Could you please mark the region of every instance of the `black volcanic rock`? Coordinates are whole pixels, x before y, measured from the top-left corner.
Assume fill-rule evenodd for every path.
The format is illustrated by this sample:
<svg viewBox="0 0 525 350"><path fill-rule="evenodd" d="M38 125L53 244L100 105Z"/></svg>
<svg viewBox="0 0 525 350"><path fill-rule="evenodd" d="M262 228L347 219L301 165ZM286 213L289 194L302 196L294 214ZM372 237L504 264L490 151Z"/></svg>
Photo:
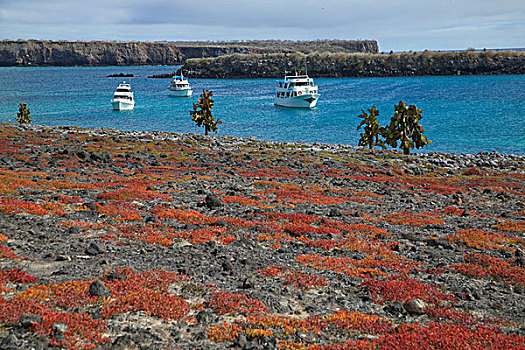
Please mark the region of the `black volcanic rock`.
<svg viewBox="0 0 525 350"><path fill-rule="evenodd" d="M117 74L112 74L106 76L108 77L134 77L134 74L128 73L115 73Z"/></svg>
<svg viewBox="0 0 525 350"><path fill-rule="evenodd" d="M219 198L216 195L212 194L208 194L205 199L206 206L211 209L218 208L222 206L223 204Z"/></svg>
<svg viewBox="0 0 525 350"><path fill-rule="evenodd" d="M109 289L105 286L103 282L99 280L95 280L97 281L92 282L90 286L89 287L89 292L91 296L97 296L101 297L104 296L108 296L110 293Z"/></svg>

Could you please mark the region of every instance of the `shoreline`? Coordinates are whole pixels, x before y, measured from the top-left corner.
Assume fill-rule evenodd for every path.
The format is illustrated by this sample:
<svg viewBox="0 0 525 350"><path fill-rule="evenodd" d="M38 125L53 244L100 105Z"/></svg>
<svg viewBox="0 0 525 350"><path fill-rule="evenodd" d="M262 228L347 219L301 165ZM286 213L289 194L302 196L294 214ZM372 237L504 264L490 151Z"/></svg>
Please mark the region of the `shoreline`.
<svg viewBox="0 0 525 350"><path fill-rule="evenodd" d="M439 74L441 75L433 74L409 75L394 75L362 76L358 75L352 76L330 76L316 75L315 79L319 78L334 79L357 78L399 78L422 77L442 77L465 76L490 76L513 75L525 75L525 73L496 73L492 72L490 73L462 74ZM279 79L279 77L266 76L262 77L254 76L244 76L240 76L208 77L204 77L190 78L193 79L200 79L221 80L250 79ZM166 77L171 74L158 74L163 77L151 76L146 77L149 79L169 79L172 77Z"/></svg>
<svg viewBox="0 0 525 350"><path fill-rule="evenodd" d="M391 75L363 76L358 75L352 76L320 75L316 76L316 78L398 78L421 77L431 77L436 76L440 77L453 76L466 76L515 75L525 75L525 72L521 73L489 72L480 72L482 73L462 74L437 74ZM88 66L82 65L60 66L45 65L17 66L0 66L0 68L106 68L115 67L119 68L132 67L154 67L177 66L184 68L184 63L166 65L166 64L153 65L151 64L131 65L104 65ZM280 77L266 76L261 77L246 75L242 76L208 77L197 77L193 79L244 79L276 79ZM133 76L136 78L159 79L171 79L173 74L171 73L160 73L149 76ZM111 73L112 76L106 76L106 78L111 78L118 77L118 73Z"/></svg>
<svg viewBox="0 0 525 350"><path fill-rule="evenodd" d="M92 136L107 136L114 135L141 138L142 137L152 137L157 141L174 141L183 140L187 138L204 141L208 140L225 141L220 146L227 147L231 145L246 143L259 143L277 146L292 147L296 147L299 149L317 149L336 152L348 151L353 153L360 151L365 153L378 154L382 153L403 156L403 152L398 149L387 148L383 150L378 148L371 150L366 147L350 145L351 144L330 143L298 141L280 141L260 139L254 136L250 137L238 137L227 135L223 135L211 134L207 136L201 134L173 132L152 130L153 131L129 130L124 130L100 127L90 128L72 125L54 126L35 124L34 123L22 125L6 122L0 122L0 126L5 126L26 129L31 129L50 132L57 131L73 131ZM481 151L477 153L457 153L433 151L429 151L413 149L408 157L419 156L425 158L434 158L442 156L454 159L469 158L474 157L507 156L514 160L522 159L525 163L525 155L521 155L512 153L502 153L495 150L489 151ZM476 165L468 163L467 167ZM458 167L465 167L465 165L458 165Z"/></svg>

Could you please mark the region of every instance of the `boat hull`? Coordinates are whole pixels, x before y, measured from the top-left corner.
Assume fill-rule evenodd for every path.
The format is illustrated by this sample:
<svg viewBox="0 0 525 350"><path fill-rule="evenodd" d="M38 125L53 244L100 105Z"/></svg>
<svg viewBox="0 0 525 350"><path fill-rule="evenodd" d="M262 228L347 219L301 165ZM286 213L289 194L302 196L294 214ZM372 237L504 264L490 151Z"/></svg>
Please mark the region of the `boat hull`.
<svg viewBox="0 0 525 350"><path fill-rule="evenodd" d="M313 108L315 107L320 96L320 94L304 94L304 95L285 98L275 98L274 103L276 105L284 107L297 108Z"/></svg>
<svg viewBox="0 0 525 350"><path fill-rule="evenodd" d="M113 110L117 111L128 110L133 110L134 108L135 102L133 101L129 101L115 100L111 100L111 105L112 103Z"/></svg>
<svg viewBox="0 0 525 350"><path fill-rule="evenodd" d="M169 92L169 96L174 97L191 97L193 92L192 89L176 90L171 90L170 88Z"/></svg>

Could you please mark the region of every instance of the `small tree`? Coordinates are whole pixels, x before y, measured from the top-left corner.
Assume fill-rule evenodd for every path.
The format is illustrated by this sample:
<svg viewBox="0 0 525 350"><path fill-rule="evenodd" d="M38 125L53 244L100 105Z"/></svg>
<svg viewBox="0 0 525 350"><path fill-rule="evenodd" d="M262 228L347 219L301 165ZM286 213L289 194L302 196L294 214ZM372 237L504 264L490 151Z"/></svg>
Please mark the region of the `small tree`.
<svg viewBox="0 0 525 350"><path fill-rule="evenodd" d="M379 138L382 128L380 128L379 122L376 118L379 116L379 112L374 105L371 109L368 109L369 115L363 109L361 114L357 116L363 119L358 126L357 129L359 131L364 124L364 132L359 134L361 137L358 144L360 146L367 146L370 150L375 146L379 146L385 149L385 142Z"/></svg>
<svg viewBox="0 0 525 350"><path fill-rule="evenodd" d="M15 120L21 124L26 124L31 123L31 119L30 110L25 103L20 103L19 106L19 111Z"/></svg>
<svg viewBox="0 0 525 350"><path fill-rule="evenodd" d="M193 109L190 114L198 127L204 126L205 130L205 135L208 135L210 131L217 132L217 125L222 123L220 119L215 120L212 114L212 109L214 105L214 101L211 97L213 96L213 91L203 90L203 92L200 96L198 103L193 103Z"/></svg>
<svg viewBox="0 0 525 350"><path fill-rule="evenodd" d="M418 149L431 143L432 141L427 139L427 137L423 135L424 129L419 123L423 117L421 114L424 110L419 109L414 105L407 106L403 101L400 101L399 105L395 105L395 111L394 115L391 119L390 124L380 131L386 139L386 143L392 147L397 149L397 142L400 141L399 147L406 155L410 154L410 150L416 148Z"/></svg>

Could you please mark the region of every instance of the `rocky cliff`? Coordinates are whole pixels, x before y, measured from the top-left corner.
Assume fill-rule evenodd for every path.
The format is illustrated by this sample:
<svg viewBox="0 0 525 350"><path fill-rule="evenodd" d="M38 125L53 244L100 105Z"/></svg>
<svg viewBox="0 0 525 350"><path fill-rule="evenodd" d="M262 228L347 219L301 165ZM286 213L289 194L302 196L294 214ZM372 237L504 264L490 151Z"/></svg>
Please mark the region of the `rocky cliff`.
<svg viewBox="0 0 525 350"><path fill-rule="evenodd" d="M186 59L193 58L215 57L237 53L242 54L289 53L297 52L308 53L316 51L325 52L363 52L376 53L378 49L377 42L373 41L347 41L337 40L329 41L325 40L315 41L260 41L238 42L121 42L99 41L84 42L80 41L71 41L3 40L0 44L0 66L75 66L118 65L170 65L183 63Z"/></svg>
<svg viewBox="0 0 525 350"><path fill-rule="evenodd" d="M427 51L423 52L413 52L385 54L314 53L306 55L297 53L287 54L231 55L207 59L190 59L184 64L184 69L189 76L203 78L260 78L264 77L271 78L282 77L285 73L304 72L306 64L310 75L321 77L381 77L390 76L480 74L525 74L525 52L519 51L504 51L498 52L492 51L478 52L474 51L454 52L438 52Z"/></svg>

